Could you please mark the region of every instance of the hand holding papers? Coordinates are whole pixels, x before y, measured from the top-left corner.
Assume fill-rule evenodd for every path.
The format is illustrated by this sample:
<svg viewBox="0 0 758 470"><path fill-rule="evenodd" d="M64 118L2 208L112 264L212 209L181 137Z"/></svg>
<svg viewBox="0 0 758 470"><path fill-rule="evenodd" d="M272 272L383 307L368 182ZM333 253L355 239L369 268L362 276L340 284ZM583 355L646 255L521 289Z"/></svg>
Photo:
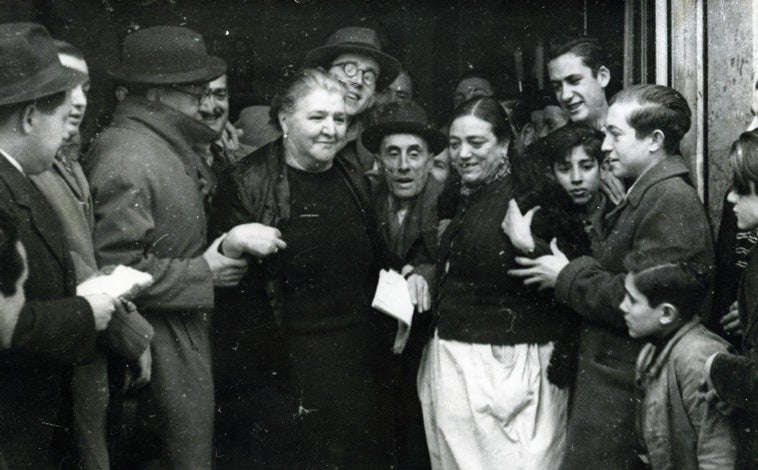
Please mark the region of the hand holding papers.
<svg viewBox="0 0 758 470"><path fill-rule="evenodd" d="M397 354L401 353L408 339L414 311L414 306L411 300L406 279L400 274L393 270L381 270L375 295L372 303L372 307L398 320L398 331L396 335L393 351Z"/></svg>
<svg viewBox="0 0 758 470"><path fill-rule="evenodd" d="M91 278L83 282L77 286L77 295L81 296L85 296L97 294L106 294L114 298L129 299L133 297L152 282L152 275L121 265L119 265L110 272L101 274Z"/></svg>

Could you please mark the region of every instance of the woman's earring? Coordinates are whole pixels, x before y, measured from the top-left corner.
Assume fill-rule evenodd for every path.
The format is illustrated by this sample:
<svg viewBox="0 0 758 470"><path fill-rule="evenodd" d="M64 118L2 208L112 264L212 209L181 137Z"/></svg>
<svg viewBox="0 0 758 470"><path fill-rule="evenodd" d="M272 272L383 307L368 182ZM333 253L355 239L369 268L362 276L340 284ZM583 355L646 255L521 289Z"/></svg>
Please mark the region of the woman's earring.
<svg viewBox="0 0 758 470"><path fill-rule="evenodd" d="M288 136L288 134L285 130L283 133L283 139L285 139L286 140Z"/></svg>

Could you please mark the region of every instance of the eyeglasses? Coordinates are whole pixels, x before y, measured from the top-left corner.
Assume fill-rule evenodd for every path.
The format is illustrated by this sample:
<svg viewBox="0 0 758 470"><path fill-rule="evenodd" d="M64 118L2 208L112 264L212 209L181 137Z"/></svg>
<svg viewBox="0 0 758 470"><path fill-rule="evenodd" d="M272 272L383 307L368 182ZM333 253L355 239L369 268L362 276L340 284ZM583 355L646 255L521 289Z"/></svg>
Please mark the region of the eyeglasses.
<svg viewBox="0 0 758 470"><path fill-rule="evenodd" d="M356 63L351 61L336 63L331 66L334 67L340 66L347 77L352 78L356 76L358 72L362 72L362 80L365 85L370 86L375 84L378 76L378 72L373 69L360 69Z"/></svg>
<svg viewBox="0 0 758 470"><path fill-rule="evenodd" d="M198 93L181 87L177 85L172 84L170 87L186 95L194 97L197 101L197 105L200 106L203 101L211 94L210 88L204 88L202 92Z"/></svg>
<svg viewBox="0 0 758 470"><path fill-rule="evenodd" d="M210 89L212 88L205 88L201 93L197 93L193 91L180 87L176 85L172 85L172 88L182 93L195 97L198 101L198 105L202 104L203 101L207 99L212 98L216 101L223 101L229 99L229 94L228 89L224 88Z"/></svg>

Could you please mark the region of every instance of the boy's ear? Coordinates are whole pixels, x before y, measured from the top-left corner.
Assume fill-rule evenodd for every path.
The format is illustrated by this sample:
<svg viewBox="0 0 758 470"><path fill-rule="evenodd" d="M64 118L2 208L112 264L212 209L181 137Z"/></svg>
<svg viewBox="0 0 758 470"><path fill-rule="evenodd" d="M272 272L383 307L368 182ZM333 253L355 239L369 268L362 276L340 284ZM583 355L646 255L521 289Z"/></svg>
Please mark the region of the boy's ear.
<svg viewBox="0 0 758 470"><path fill-rule="evenodd" d="M661 310L661 316L658 322L662 325L669 325L679 318L679 313L677 308L673 304L667 303L663 303L657 308Z"/></svg>
<svg viewBox="0 0 758 470"><path fill-rule="evenodd" d="M649 151L652 153L664 148L664 143L665 137L664 133L660 129L656 129L648 136L649 140Z"/></svg>
<svg viewBox="0 0 758 470"><path fill-rule="evenodd" d="M604 90L610 81L611 75L610 70L604 66L600 66L595 77L600 84Z"/></svg>

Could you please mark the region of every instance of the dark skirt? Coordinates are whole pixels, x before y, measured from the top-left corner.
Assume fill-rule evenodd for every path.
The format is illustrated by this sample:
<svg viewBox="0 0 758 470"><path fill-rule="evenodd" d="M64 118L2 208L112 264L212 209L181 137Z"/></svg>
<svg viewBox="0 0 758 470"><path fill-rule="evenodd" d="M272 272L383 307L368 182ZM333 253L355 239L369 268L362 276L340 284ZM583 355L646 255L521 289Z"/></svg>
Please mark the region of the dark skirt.
<svg viewBox="0 0 758 470"><path fill-rule="evenodd" d="M364 469L386 469L394 466L394 452L391 365L392 358L386 320L378 313L368 310L366 321L326 331L287 333L286 343L290 359L289 377L297 406L296 421L300 436L298 462L292 462L293 468Z"/></svg>

